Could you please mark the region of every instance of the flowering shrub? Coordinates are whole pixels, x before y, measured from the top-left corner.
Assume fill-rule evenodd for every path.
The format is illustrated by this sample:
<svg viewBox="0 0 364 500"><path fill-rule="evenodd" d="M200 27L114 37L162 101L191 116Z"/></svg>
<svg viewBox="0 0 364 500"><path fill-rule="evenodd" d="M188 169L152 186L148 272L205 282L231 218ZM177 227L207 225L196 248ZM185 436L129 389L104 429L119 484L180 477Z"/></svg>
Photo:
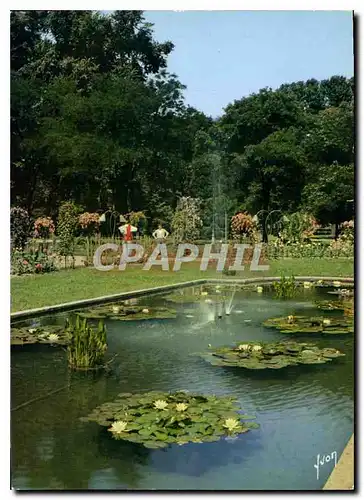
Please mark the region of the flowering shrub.
<svg viewBox="0 0 364 500"><path fill-rule="evenodd" d="M273 259L278 259L286 257L291 258L330 258L345 257L349 258L354 256L354 246L352 243L344 242L339 238L337 241L333 240L329 243L314 241L309 242L309 243L290 241L283 243L282 239L273 237L267 246L268 258Z"/></svg>
<svg viewBox="0 0 364 500"><path fill-rule="evenodd" d="M353 231L354 227L354 220L349 220L351 221L346 221L342 223L342 227L345 228L352 229Z"/></svg>
<svg viewBox="0 0 364 500"><path fill-rule="evenodd" d="M257 241L257 228L252 216L246 212L241 212L231 217L231 227L232 235L234 239L240 239L243 237L247 237L254 241Z"/></svg>
<svg viewBox="0 0 364 500"><path fill-rule="evenodd" d="M354 257L354 236L351 240L351 237L343 233L337 240L333 240L330 245L330 252L332 257Z"/></svg>
<svg viewBox="0 0 364 500"><path fill-rule="evenodd" d="M351 221L346 221L341 224L340 231L340 235L339 239L340 239L344 242L350 242L352 245L354 242L354 220L349 220Z"/></svg>
<svg viewBox="0 0 364 500"><path fill-rule="evenodd" d="M80 215L78 220L80 227L81 225L82 232L88 235L93 235L97 233L99 231L100 223L99 218L100 220L100 215L97 213L93 213L85 212Z"/></svg>
<svg viewBox="0 0 364 500"><path fill-rule="evenodd" d="M53 260L47 253L39 251L25 252L16 250L11 253L11 273L17 275L28 274L45 273L52 272L58 270Z"/></svg>
<svg viewBox="0 0 364 500"><path fill-rule="evenodd" d="M138 230L144 233L147 227L147 218L143 211L139 211L137 212L131 212L125 215L125 217L130 223L132 225L138 228Z"/></svg>
<svg viewBox="0 0 364 500"><path fill-rule="evenodd" d="M53 220L49 217L39 217L34 223L34 237L36 238L40 238L47 239L55 232L55 228Z"/></svg>
<svg viewBox="0 0 364 500"><path fill-rule="evenodd" d="M16 248L23 249L26 243L29 236L30 230L30 219L27 211L19 207L13 207L10 211L10 222L11 240L11 244L12 248Z"/></svg>
<svg viewBox="0 0 364 500"><path fill-rule="evenodd" d="M178 202L177 207L172 220L172 231L176 242L183 242L194 241L199 238L202 225L202 220L200 214L200 209L201 201L198 199L190 197L181 197Z"/></svg>
<svg viewBox="0 0 364 500"><path fill-rule="evenodd" d="M300 242L309 240L313 235L315 231L319 226L319 225L313 216L309 214L301 212L297 212L286 216L282 219L283 227L278 236L284 241L289 241Z"/></svg>
<svg viewBox="0 0 364 500"><path fill-rule="evenodd" d="M283 257L298 258L303 257L316 258L320 258L326 256L328 244L320 242L314 242L306 243L294 241L289 241L284 243L281 238L276 238L271 240L268 247L269 258L277 258L278 259Z"/></svg>
<svg viewBox="0 0 364 500"><path fill-rule="evenodd" d="M315 232L320 226L320 225L316 220L314 217L309 214L305 214L304 224L304 228L302 232L302 238L305 240L309 239L313 237Z"/></svg>

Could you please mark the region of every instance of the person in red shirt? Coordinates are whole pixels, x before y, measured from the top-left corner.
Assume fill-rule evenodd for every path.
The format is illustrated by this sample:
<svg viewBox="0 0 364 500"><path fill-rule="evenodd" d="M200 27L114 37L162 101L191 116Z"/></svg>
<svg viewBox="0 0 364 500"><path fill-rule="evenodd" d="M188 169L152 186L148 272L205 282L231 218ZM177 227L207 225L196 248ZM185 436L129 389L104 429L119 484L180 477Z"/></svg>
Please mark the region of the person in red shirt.
<svg viewBox="0 0 364 500"><path fill-rule="evenodd" d="M124 241L128 242L132 241L132 234L131 227L130 223L128 223L126 229L124 237Z"/></svg>

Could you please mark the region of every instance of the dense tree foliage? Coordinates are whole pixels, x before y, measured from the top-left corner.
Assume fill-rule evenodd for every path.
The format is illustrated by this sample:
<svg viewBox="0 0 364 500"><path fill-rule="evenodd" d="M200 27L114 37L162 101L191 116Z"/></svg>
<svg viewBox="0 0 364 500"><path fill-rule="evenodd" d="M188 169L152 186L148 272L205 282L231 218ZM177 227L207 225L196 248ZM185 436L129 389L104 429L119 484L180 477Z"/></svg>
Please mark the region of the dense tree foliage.
<svg viewBox="0 0 364 500"><path fill-rule="evenodd" d="M141 11L116 11L108 15L93 11L13 11L11 15L11 204L23 207L31 216L46 215L55 219L63 200L70 200L85 211L94 212L111 208L123 213L143 211L154 225L159 222L169 225L180 197L187 196L201 200L203 227L211 236L211 226L222 227L226 214L230 218L239 208L254 213L263 210L296 211L306 204L322 223L338 223L350 216L351 205L346 203L346 198L352 198L354 170L354 81L340 76L321 81L313 80L284 84L278 90L265 89L227 105L222 117L216 120L185 104L183 96L184 86L176 76L167 72L167 59L174 47L170 41L158 42L153 37L153 25L147 23Z"/></svg>

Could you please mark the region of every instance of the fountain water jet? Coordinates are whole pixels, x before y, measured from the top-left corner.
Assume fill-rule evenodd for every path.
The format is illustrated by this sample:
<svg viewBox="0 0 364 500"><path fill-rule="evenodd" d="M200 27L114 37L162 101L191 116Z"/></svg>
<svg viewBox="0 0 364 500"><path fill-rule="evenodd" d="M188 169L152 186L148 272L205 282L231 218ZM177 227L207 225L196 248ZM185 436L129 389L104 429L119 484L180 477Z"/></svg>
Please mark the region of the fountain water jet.
<svg viewBox="0 0 364 500"><path fill-rule="evenodd" d="M229 305L228 303L227 307L225 303L225 313L226 315L230 315L232 310L234 306L233 307L233 302L236 291L236 290L234 287L230 300Z"/></svg>

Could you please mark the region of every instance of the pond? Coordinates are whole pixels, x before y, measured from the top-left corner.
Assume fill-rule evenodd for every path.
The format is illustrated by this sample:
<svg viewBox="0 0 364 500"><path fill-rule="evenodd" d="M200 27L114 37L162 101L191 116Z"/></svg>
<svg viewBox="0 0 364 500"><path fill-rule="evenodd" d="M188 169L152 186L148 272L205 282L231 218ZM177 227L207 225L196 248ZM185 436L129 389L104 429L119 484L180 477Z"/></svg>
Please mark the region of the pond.
<svg viewBox="0 0 364 500"><path fill-rule="evenodd" d="M49 489L224 490L321 490L333 468L333 461L320 466L317 473L317 455L326 456L336 452L339 458L353 431L354 411L354 366L353 335L301 336L284 334L261 326L267 318L294 314L316 316L328 313L318 312L313 303L317 298L332 299L324 290L304 290L292 300L275 300L269 291L258 295L255 290L237 290L233 298L231 314L219 318L221 297L214 288L203 287L209 294L190 303L180 300L169 302L166 294L138 299L138 305L172 307L177 313L175 318L128 321L106 321L109 359L117 354L108 373L89 374L68 371L65 349L44 345L13 348L11 364L12 402L12 487L19 490ZM210 394L235 396L246 414L255 415L260 427L242 435L235 441L222 440L214 443L175 445L165 449L151 450L136 444L115 440L94 423L85 423L79 420L98 405L113 400L121 392L138 393L151 390L174 391L179 389ZM269 341L293 339L297 341L314 341L320 346L332 346L347 354L343 358L321 365L289 367L281 370L256 371L212 366L194 354L208 349L209 344L216 347L242 341ZM41 324L63 323L64 314L38 319ZM183 294L200 293L200 288L183 290ZM24 324L33 325L34 319Z"/></svg>

